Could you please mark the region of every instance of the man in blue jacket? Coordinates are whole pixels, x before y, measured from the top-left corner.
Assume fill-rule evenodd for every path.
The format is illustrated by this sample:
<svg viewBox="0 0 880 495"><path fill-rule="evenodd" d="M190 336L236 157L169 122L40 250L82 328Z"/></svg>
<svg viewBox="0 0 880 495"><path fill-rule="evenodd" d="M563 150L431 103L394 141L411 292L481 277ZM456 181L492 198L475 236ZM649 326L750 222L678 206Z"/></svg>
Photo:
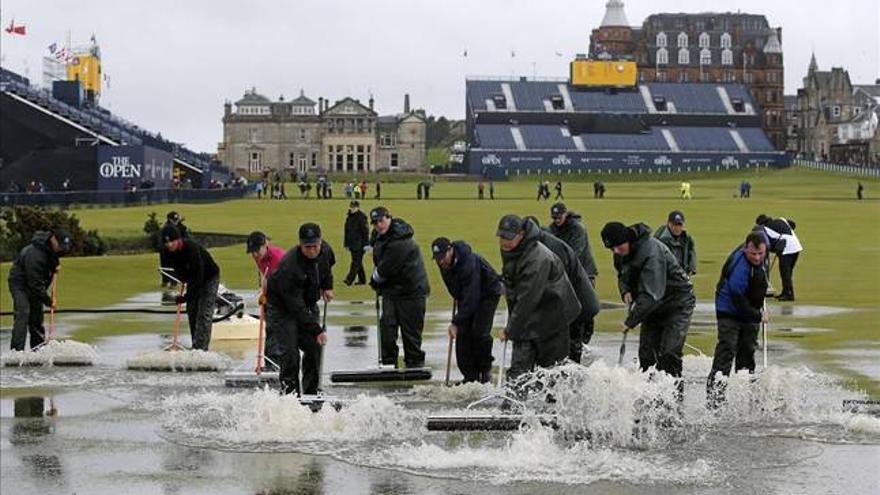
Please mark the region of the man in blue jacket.
<svg viewBox="0 0 880 495"><path fill-rule="evenodd" d="M443 236L432 241L432 255L440 270L444 283L457 306L448 329L449 337L455 339L456 360L465 382L474 382L487 383L491 380L492 350L493 342L491 332L494 316L502 290L499 276L487 261L481 256L473 252L470 246L464 241L451 241Z"/></svg>
<svg viewBox="0 0 880 495"><path fill-rule="evenodd" d="M715 304L718 330L718 342L716 346L712 368L707 383L707 400L710 407L718 407L724 398L724 387L715 381L718 371L728 377L734 360L736 371L746 369L753 374L755 367L754 353L757 345L757 337L760 323L769 321L764 305L764 299L767 287L767 274L764 261L767 254L767 240L760 232L751 232L746 238L744 245L730 255L722 269L721 276L716 288Z"/></svg>

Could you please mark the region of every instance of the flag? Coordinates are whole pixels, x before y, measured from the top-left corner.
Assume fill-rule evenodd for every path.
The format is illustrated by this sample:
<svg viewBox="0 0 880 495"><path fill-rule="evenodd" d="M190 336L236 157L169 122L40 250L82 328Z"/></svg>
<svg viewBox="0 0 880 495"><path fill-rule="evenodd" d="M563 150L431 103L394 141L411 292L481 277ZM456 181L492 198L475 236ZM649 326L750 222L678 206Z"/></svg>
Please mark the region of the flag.
<svg viewBox="0 0 880 495"><path fill-rule="evenodd" d="M11 24L4 30L9 34L26 35L26 25L20 25L16 26L14 19L9 23Z"/></svg>
<svg viewBox="0 0 880 495"><path fill-rule="evenodd" d="M511 56L513 59L516 55L516 54L514 50L511 50Z"/></svg>
<svg viewBox="0 0 880 495"><path fill-rule="evenodd" d="M54 55L57 49L57 43L53 43L48 46L48 51L49 49L50 53Z"/></svg>
<svg viewBox="0 0 880 495"><path fill-rule="evenodd" d="M563 55L563 54L559 52L555 52L555 55L558 57L562 57Z"/></svg>
<svg viewBox="0 0 880 495"><path fill-rule="evenodd" d="M468 51L466 48L463 52L463 57L467 57L468 55Z"/></svg>

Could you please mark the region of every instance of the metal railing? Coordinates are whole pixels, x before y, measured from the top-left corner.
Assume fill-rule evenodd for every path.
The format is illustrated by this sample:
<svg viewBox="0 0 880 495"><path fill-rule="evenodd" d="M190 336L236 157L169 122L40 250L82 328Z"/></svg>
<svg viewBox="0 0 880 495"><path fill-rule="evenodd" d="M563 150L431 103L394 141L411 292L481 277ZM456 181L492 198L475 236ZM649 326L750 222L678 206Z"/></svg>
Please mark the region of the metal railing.
<svg viewBox="0 0 880 495"><path fill-rule="evenodd" d="M880 167L873 165L845 165L822 162L797 159L792 162L795 166L828 172L859 176L874 177L880 177Z"/></svg>
<svg viewBox="0 0 880 495"><path fill-rule="evenodd" d="M0 193L0 206L55 206L90 205L125 206L134 206L177 202L184 203L215 202L242 198L254 190L254 185L242 188L204 189L158 189L138 190L133 192L121 191L79 191L35 193L14 193L8 192Z"/></svg>

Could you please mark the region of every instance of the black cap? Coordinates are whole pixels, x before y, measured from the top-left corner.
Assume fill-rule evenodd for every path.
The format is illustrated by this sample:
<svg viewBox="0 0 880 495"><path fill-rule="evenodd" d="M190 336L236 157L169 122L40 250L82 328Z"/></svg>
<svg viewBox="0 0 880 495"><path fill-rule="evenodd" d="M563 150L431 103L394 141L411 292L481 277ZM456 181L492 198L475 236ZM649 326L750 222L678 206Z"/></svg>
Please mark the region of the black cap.
<svg viewBox="0 0 880 495"><path fill-rule="evenodd" d="M305 245L312 245L320 243L321 237L321 230L318 224L312 223L305 223L299 227L299 236L300 244Z"/></svg>
<svg viewBox="0 0 880 495"><path fill-rule="evenodd" d="M359 207L360 205L359 201L355 200L352 200L349 206L352 207Z"/></svg>
<svg viewBox="0 0 880 495"><path fill-rule="evenodd" d="M390 213L388 209L382 206L374 208L370 211L370 220L371 224L375 224L380 220L385 217L390 217Z"/></svg>
<svg viewBox="0 0 880 495"><path fill-rule="evenodd" d="M171 225L166 225L161 228L160 234L161 240L163 244L172 241L182 238L180 232L175 226Z"/></svg>
<svg viewBox="0 0 880 495"><path fill-rule="evenodd" d="M673 210L675 211L670 212L668 216L668 223L671 223L675 225L683 225L685 222L684 216L682 212L677 210Z"/></svg>
<svg viewBox="0 0 880 495"><path fill-rule="evenodd" d="M605 247L611 249L617 246L631 241L631 230L623 224L619 222L608 222L603 228L601 232L601 237Z"/></svg>
<svg viewBox="0 0 880 495"><path fill-rule="evenodd" d="M565 204L561 202L557 202L550 208L551 218L556 219L568 211Z"/></svg>
<svg viewBox="0 0 880 495"><path fill-rule="evenodd" d="M510 240L514 239L519 232L523 227L523 218L513 214L509 214L502 217L499 223L496 235L505 239Z"/></svg>
<svg viewBox="0 0 880 495"><path fill-rule="evenodd" d="M432 255L435 260L441 259L445 257L448 250L452 245L451 241L445 237L437 237L432 243L431 247Z"/></svg>
<svg viewBox="0 0 880 495"><path fill-rule="evenodd" d="M267 241L267 236L263 233L259 231L255 231L248 235L246 246L246 253L251 254L249 253L257 252Z"/></svg>
<svg viewBox="0 0 880 495"><path fill-rule="evenodd" d="M771 220L771 218L765 214L761 214L756 218L755 223L758 225L763 225L767 223Z"/></svg>
<svg viewBox="0 0 880 495"><path fill-rule="evenodd" d="M182 219L178 212L174 211L172 211L167 214L166 219L169 221L173 222L177 222L181 220Z"/></svg>
<svg viewBox="0 0 880 495"><path fill-rule="evenodd" d="M57 228L52 230L52 234L56 239L61 247L64 251L68 251L71 246L71 239L68 233L62 228Z"/></svg>

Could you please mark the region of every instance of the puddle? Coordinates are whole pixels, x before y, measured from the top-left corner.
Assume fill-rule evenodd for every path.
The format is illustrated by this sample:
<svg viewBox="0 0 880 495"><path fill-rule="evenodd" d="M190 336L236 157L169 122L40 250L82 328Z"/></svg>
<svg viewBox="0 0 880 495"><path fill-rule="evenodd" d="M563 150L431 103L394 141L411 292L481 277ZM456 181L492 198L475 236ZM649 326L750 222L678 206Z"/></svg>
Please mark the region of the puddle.
<svg viewBox="0 0 880 495"><path fill-rule="evenodd" d="M768 298L768 308L771 315L791 316L793 317L808 318L829 316L854 311L850 308L815 305L788 304L784 305L771 302ZM714 302L697 302L694 315L703 314L715 314Z"/></svg>

